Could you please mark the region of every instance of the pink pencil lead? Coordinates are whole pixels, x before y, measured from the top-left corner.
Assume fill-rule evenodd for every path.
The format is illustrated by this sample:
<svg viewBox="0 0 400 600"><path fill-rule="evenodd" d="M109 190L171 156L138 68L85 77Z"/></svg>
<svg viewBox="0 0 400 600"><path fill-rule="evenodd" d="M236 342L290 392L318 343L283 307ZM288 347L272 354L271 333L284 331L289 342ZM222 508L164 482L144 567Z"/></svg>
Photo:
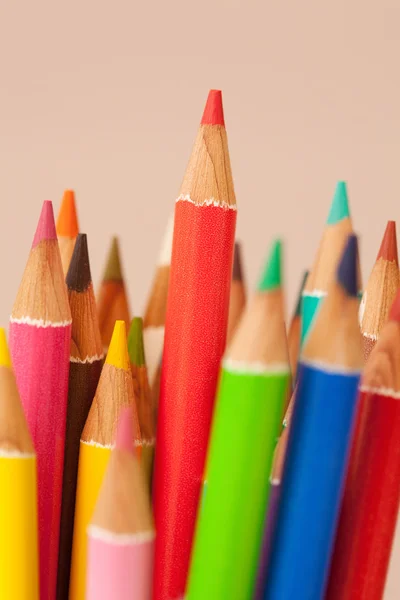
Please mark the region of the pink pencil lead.
<svg viewBox="0 0 400 600"><path fill-rule="evenodd" d="M57 238L54 216L52 201L46 200L43 204L42 210L40 215L37 227L32 245L32 248L36 247L41 241L46 240L56 240Z"/></svg>

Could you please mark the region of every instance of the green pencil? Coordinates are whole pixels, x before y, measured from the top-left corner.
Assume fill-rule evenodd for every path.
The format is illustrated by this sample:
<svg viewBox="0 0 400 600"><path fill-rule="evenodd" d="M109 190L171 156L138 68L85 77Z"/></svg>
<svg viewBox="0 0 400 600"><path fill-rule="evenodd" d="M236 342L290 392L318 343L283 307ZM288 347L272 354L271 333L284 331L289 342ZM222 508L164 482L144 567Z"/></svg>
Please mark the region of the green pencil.
<svg viewBox="0 0 400 600"><path fill-rule="evenodd" d="M315 261L306 281L302 297L301 310L301 347L319 309L321 304L326 296L328 288L334 277L340 257L349 234L353 233L349 207L346 183L340 180L337 184L324 231Z"/></svg>
<svg viewBox="0 0 400 600"><path fill-rule="evenodd" d="M274 449L280 433L289 378L289 365L284 321L281 282L281 241L275 241L255 296L243 315L223 363L211 435L202 500L200 504L187 591L187 600L252 600L269 490L269 478Z"/></svg>

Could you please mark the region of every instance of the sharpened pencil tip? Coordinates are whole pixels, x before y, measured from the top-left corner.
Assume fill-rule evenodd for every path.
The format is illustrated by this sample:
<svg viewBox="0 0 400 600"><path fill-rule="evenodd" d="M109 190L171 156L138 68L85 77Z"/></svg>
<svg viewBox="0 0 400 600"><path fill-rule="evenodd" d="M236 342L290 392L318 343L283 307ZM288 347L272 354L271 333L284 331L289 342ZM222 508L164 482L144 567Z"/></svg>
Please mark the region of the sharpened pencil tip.
<svg viewBox="0 0 400 600"><path fill-rule="evenodd" d="M103 281L122 281L122 272L118 239L115 235L112 239L111 245L108 256L105 270L103 276Z"/></svg>
<svg viewBox="0 0 400 600"><path fill-rule="evenodd" d="M67 287L71 290L82 293L87 289L92 281L90 267L86 234L78 234L75 244L70 264L66 278Z"/></svg>
<svg viewBox="0 0 400 600"><path fill-rule="evenodd" d="M12 366L11 359L7 342L5 329L4 328L0 328L0 366L11 368Z"/></svg>
<svg viewBox="0 0 400 600"><path fill-rule="evenodd" d="M261 292L272 290L280 287L282 278L282 243L279 239L274 241L271 248L264 270L258 284L257 290Z"/></svg>
<svg viewBox="0 0 400 600"><path fill-rule="evenodd" d="M225 126L224 117L222 98L222 92L219 90L210 90L207 100L203 115L201 122L202 125L220 125Z"/></svg>
<svg viewBox="0 0 400 600"><path fill-rule="evenodd" d="M127 343L125 322L121 320L117 320L115 324L107 355L106 359L106 363L123 370L130 371L130 366Z"/></svg>
<svg viewBox="0 0 400 600"><path fill-rule="evenodd" d="M398 251L397 246L396 225L395 221L388 221L377 257L377 260L381 258L391 262L395 262L398 266Z"/></svg>
<svg viewBox="0 0 400 600"><path fill-rule="evenodd" d="M337 280L348 295L349 296L358 297L358 240L356 235L353 234L349 235L341 258L339 264L337 272Z"/></svg>
<svg viewBox="0 0 400 600"><path fill-rule="evenodd" d="M53 206L51 201L45 200L43 204L37 227L32 245L32 248L36 247L41 241L46 240L56 240L57 238L54 217Z"/></svg>
<svg viewBox="0 0 400 600"><path fill-rule="evenodd" d="M331 205L330 210L327 221L327 225L333 225L350 216L347 189L346 182L342 181L338 181L335 192Z"/></svg>
<svg viewBox="0 0 400 600"><path fill-rule="evenodd" d="M143 366L146 364L145 359L145 355L143 337L143 319L140 317L136 317L132 319L132 320L128 336L128 350L131 364L137 366Z"/></svg>
<svg viewBox="0 0 400 600"><path fill-rule="evenodd" d="M56 229L58 236L68 237L73 239L77 237L79 230L75 199L75 195L73 190L66 190L64 193L60 209L57 220Z"/></svg>
<svg viewBox="0 0 400 600"><path fill-rule="evenodd" d="M232 276L232 280L235 281L242 282L243 280L242 258L241 255L241 246L240 242L235 242L234 251L233 269Z"/></svg>
<svg viewBox="0 0 400 600"><path fill-rule="evenodd" d="M134 431L133 414L133 410L132 406L127 406L122 408L121 409L117 429L116 440L115 447L120 450L124 450L133 454L134 450Z"/></svg>
<svg viewBox="0 0 400 600"><path fill-rule="evenodd" d="M301 313L301 303L303 291L309 274L309 270L307 270L303 273L303 277L298 297L297 302L295 313L295 317L300 317Z"/></svg>

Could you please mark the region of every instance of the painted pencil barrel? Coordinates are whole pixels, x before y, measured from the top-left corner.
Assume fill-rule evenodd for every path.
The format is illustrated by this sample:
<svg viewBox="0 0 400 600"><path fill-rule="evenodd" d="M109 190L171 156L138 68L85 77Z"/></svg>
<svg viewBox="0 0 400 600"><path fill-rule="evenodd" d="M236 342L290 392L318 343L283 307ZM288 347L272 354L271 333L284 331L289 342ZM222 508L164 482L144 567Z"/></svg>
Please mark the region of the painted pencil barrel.
<svg viewBox="0 0 400 600"><path fill-rule="evenodd" d="M85 595L87 556L87 528L91 520L111 452L111 448L105 447L80 441L80 447L76 502L71 569L69 600L85 600Z"/></svg>
<svg viewBox="0 0 400 600"><path fill-rule="evenodd" d="M39 600L38 555L37 522L37 499L36 460L35 456L19 456L13 457L0 456L0 598L10 600Z"/></svg>
<svg viewBox="0 0 400 600"><path fill-rule="evenodd" d="M151 586L153 571L154 534L124 534L120 535L105 531L97 527L90 526L88 532L88 566L86 600L151 600Z"/></svg>
<svg viewBox="0 0 400 600"><path fill-rule="evenodd" d="M157 452L154 475L154 504L157 535L156 539L154 595L158 600L177 599L184 593L206 454L220 363L225 345L236 214L236 210L219 206L207 205L198 206L189 201L181 200L176 202L174 240L163 357L157 435Z"/></svg>
<svg viewBox="0 0 400 600"><path fill-rule="evenodd" d="M270 556L272 540L275 526L280 496L281 486L280 482L270 481L270 489L267 507L267 512L265 520L264 530L260 555L259 560L254 600L262 600L265 583L265 576L267 569L269 556Z"/></svg>
<svg viewBox="0 0 400 600"><path fill-rule="evenodd" d="M309 330L310 329L322 303L326 295L327 294L323 294L315 295L306 293L302 295L301 304L301 336L300 345L303 345Z"/></svg>
<svg viewBox="0 0 400 600"><path fill-rule="evenodd" d="M49 327L37 327L33 325L10 321L10 347L18 387L25 414L37 455L38 487L38 510L40 557L40 574L41 598L51 600L55 597L58 557L65 436L71 326ZM25 354L30 347L31 351L28 362Z"/></svg>
<svg viewBox="0 0 400 600"><path fill-rule="evenodd" d="M288 444L272 552L267 576L264 600L319 600L323 598L337 523L357 400L358 373L343 374L327 371L308 365L301 365L297 393Z"/></svg>
<svg viewBox="0 0 400 600"><path fill-rule="evenodd" d="M331 568L327 599L332 600L350 600L356 598L367 600L380 600L383 596L398 513L400 497L400 409L399 398L389 394L366 391L361 393L359 419L362 423L360 434L355 441L348 475Z"/></svg>
<svg viewBox="0 0 400 600"><path fill-rule="evenodd" d="M224 597L233 600L250 600L253 596L267 500L269 489L269 477L275 445L280 432L283 415L283 409L289 378L288 373L242 373L228 370L226 366L222 371L219 392L214 419L206 470L207 487L199 514L188 585L187 598L191 600L219 600Z"/></svg>

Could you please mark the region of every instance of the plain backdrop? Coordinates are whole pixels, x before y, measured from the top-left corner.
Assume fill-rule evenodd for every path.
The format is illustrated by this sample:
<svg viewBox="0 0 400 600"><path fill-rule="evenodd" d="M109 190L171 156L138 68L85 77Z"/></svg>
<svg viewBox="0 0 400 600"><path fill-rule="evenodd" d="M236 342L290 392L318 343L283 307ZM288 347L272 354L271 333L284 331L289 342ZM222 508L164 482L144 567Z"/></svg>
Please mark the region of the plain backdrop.
<svg viewBox="0 0 400 600"><path fill-rule="evenodd" d="M57 210L64 189L71 186L76 192L81 228L88 236L94 282L98 283L111 234L119 233L132 306L136 315L142 311L166 222L178 192L209 88L222 88L238 210L238 237L243 241L247 282L253 286L273 236L284 236L288 308L292 308L301 273L313 260L337 179L347 179L354 224L361 237L361 253L364 278L370 272L387 220L400 217L400 95L399 72L400 42L400 3L396 0L277 1L225 0L139 2L135 0L68 0L0 0L0 188L1 206L0 267L3 284L0 299L0 324L6 324L28 254L43 199L52 199ZM400 585L390 598L400 598Z"/></svg>

